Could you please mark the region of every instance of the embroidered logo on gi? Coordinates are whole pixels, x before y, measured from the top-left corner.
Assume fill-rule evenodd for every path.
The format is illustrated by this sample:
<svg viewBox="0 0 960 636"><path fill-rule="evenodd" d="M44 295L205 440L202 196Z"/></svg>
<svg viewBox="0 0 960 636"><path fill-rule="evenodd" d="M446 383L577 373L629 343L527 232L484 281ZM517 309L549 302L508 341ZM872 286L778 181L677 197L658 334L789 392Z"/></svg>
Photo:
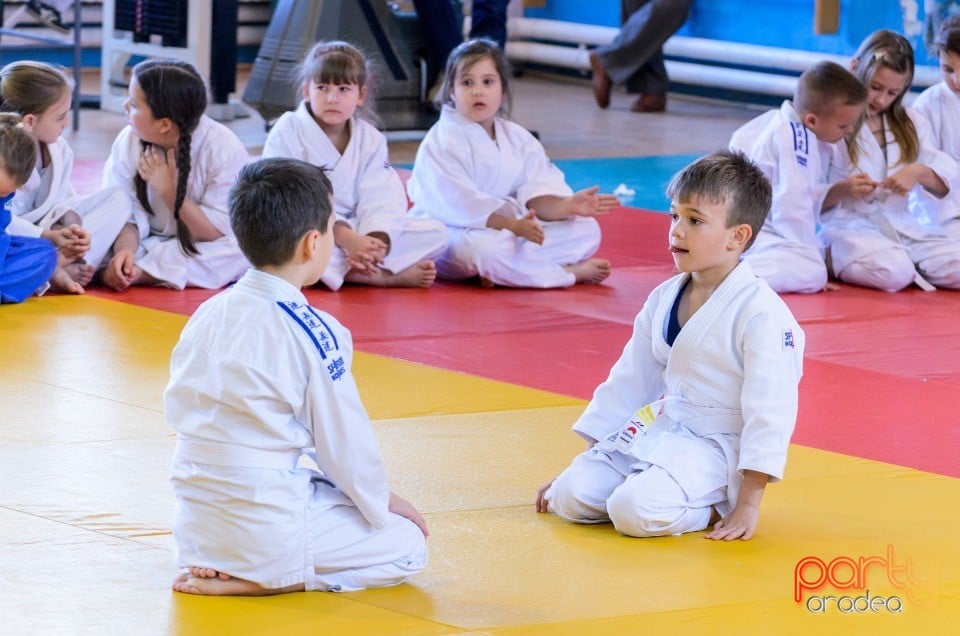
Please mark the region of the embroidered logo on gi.
<svg viewBox="0 0 960 636"><path fill-rule="evenodd" d="M792 329L788 329L782 331L782 346L783 350L791 349L791 350L795 348L794 335L793 337Z"/></svg>
<svg viewBox="0 0 960 636"><path fill-rule="evenodd" d="M298 303L278 301L278 304L290 318L294 320L308 335L316 347L322 359L326 360L329 354L339 349L337 340L333 332L320 315L311 306ZM328 367L332 378L336 381L344 372L335 373ZM339 358L341 367L344 361Z"/></svg>
<svg viewBox="0 0 960 636"><path fill-rule="evenodd" d="M345 372L345 363L342 357L338 357L328 364L327 365L327 369L333 381L338 380Z"/></svg>

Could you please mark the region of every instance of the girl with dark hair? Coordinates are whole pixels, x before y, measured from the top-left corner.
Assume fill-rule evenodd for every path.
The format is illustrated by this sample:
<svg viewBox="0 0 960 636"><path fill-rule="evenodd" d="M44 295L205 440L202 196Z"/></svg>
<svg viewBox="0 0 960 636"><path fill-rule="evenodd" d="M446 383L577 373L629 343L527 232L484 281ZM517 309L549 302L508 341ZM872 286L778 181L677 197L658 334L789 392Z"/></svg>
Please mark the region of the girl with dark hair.
<svg viewBox="0 0 960 636"><path fill-rule="evenodd" d="M166 60L147 60L134 67L125 108L129 124L116 138L105 168L103 187L121 186L128 190L133 200L132 218L114 244L113 255L103 275L103 283L119 291L131 285L156 284L181 289L189 286L216 289L236 280L249 266L239 249L230 228L227 197L241 167L248 162L248 153L231 130L203 115L208 99L204 82L194 67L185 62Z"/></svg>

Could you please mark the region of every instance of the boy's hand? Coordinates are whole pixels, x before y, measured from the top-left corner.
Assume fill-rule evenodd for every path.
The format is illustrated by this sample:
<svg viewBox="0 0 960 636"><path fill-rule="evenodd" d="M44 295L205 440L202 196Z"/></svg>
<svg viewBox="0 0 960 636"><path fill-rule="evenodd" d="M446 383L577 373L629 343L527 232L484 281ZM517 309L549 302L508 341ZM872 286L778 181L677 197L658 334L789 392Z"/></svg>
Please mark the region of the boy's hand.
<svg viewBox="0 0 960 636"><path fill-rule="evenodd" d="M606 214L620 205L619 201L614 195L606 194L598 194L599 186L595 186L578 191L569 198L570 205L574 215L583 216L597 216Z"/></svg>
<svg viewBox="0 0 960 636"><path fill-rule="evenodd" d="M68 261L72 261L82 257L90 248L90 233L79 225L72 224L67 226L43 231L41 236L51 241L61 253Z"/></svg>
<svg viewBox="0 0 960 636"><path fill-rule="evenodd" d="M878 184L864 173L858 173L843 181L846 185L848 189L848 196L855 200L860 200L872 193L877 188Z"/></svg>
<svg viewBox="0 0 960 636"><path fill-rule="evenodd" d="M134 277L135 271L135 255L131 250L123 249L115 253L104 270L102 276L103 283L109 287L117 291L122 291L129 287Z"/></svg>
<svg viewBox="0 0 960 636"><path fill-rule="evenodd" d="M752 537L757 527L759 516L759 508L749 505L738 504L736 508L728 517L722 519L715 524L712 531L704 536L709 539L730 541L737 539L748 540Z"/></svg>
<svg viewBox="0 0 960 636"><path fill-rule="evenodd" d="M536 502L536 511L539 513L545 513L549 512L549 503L545 497L546 493L555 481L555 477L539 488L537 493Z"/></svg>
<svg viewBox="0 0 960 636"><path fill-rule="evenodd" d="M516 220L512 228L512 232L520 238L523 238L539 245L542 245L545 237L542 225L537 218L535 210L530 209L526 215L520 219Z"/></svg>
<svg viewBox="0 0 960 636"><path fill-rule="evenodd" d="M416 525L421 531L425 537L429 537L429 533L425 519L415 508L411 503L391 491L388 505L390 512L405 517Z"/></svg>

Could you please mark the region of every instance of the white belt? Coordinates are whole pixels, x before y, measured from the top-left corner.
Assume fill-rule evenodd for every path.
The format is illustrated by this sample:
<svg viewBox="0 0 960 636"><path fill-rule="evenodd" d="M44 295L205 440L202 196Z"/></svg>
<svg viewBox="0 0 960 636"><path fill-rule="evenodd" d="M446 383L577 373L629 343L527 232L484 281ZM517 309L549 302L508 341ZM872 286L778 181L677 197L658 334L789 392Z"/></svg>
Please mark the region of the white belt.
<svg viewBox="0 0 960 636"><path fill-rule="evenodd" d="M201 464L240 468L254 468L284 470L296 469L300 454L300 449L280 450L266 450L233 444L191 440L178 437L174 457Z"/></svg>
<svg viewBox="0 0 960 636"><path fill-rule="evenodd" d="M671 420L683 426L698 435L703 436L718 434L728 434L741 433L743 426L743 419L742 412L738 409L731 409L719 407L709 407L685 408L676 401L672 400L664 404L663 413Z"/></svg>

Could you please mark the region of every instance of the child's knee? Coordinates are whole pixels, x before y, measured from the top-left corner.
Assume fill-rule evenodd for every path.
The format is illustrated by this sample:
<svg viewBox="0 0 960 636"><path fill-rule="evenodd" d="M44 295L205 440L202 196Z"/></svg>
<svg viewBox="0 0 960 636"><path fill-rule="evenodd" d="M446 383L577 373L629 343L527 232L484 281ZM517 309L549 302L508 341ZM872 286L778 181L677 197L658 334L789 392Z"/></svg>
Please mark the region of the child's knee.
<svg viewBox="0 0 960 636"><path fill-rule="evenodd" d="M898 250L877 252L853 262L838 273L839 278L848 282L885 291L892 292L900 291L913 283L916 273L913 263L904 252Z"/></svg>
<svg viewBox="0 0 960 636"><path fill-rule="evenodd" d="M569 471L565 471L553 482L547 494L550 511L565 519L575 522L587 522L605 519L605 515L598 508L598 503L584 479L578 479L576 475L571 475Z"/></svg>
<svg viewBox="0 0 960 636"><path fill-rule="evenodd" d="M622 534L634 537L646 537L670 535L681 531L675 529L683 514L684 510L680 505L674 506L652 501L648 493L629 488L619 488L611 495L607 502L608 515L616 530Z"/></svg>

